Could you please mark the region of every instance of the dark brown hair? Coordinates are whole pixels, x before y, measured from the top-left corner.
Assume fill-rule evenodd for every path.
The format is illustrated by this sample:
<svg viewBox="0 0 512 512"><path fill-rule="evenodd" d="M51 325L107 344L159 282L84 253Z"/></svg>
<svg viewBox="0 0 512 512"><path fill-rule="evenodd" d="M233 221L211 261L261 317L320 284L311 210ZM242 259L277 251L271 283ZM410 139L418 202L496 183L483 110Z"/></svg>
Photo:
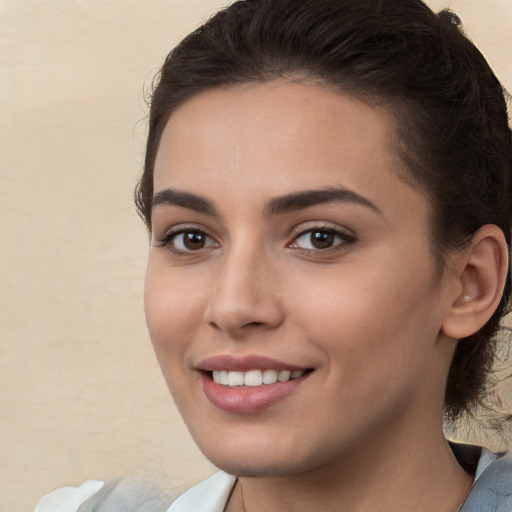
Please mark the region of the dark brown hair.
<svg viewBox="0 0 512 512"><path fill-rule="evenodd" d="M161 135L169 117L179 105L200 92L218 87L290 77L317 82L389 110L396 120L398 140L395 148L406 170L406 179L424 190L432 205L431 237L441 262L446 251L464 245L483 224L495 224L501 228L510 247L512 211L512 146L504 90L481 54L462 32L458 18L447 10L435 15L421 0L241 0L224 9L188 36L168 55L156 81L150 105L149 130L144 172L136 190L135 199L138 210L150 231L153 188L153 169ZM478 332L459 343L449 374L445 400L446 418L455 421L465 412L472 411L486 396L486 384L497 352L495 337L501 317L506 313L511 287L509 272L502 299L494 315Z"/></svg>

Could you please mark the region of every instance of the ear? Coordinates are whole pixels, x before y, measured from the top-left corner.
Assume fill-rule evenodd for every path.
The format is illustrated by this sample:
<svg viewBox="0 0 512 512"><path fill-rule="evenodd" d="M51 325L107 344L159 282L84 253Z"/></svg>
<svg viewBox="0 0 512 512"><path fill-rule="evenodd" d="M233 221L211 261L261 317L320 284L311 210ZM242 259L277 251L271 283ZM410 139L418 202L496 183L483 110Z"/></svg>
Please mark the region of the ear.
<svg viewBox="0 0 512 512"><path fill-rule="evenodd" d="M508 269L508 250L504 235L500 228L494 225L484 225L474 235L469 246L457 253L453 262L458 282L457 291L454 295L451 305L442 325L442 332L455 339L460 339L471 335L478 331L489 319L493 314L501 299Z"/></svg>

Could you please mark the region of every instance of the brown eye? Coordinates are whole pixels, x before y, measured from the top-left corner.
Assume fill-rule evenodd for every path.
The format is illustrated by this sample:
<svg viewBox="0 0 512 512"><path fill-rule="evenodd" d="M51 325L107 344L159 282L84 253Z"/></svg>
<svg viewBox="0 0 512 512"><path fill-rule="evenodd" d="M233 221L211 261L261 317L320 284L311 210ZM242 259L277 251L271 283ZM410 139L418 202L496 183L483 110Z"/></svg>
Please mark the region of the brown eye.
<svg viewBox="0 0 512 512"><path fill-rule="evenodd" d="M198 251L212 247L218 247L218 245L212 238L202 231L194 229L181 230L181 231L169 234L164 240L162 245L168 245L174 251L184 253L189 252Z"/></svg>
<svg viewBox="0 0 512 512"><path fill-rule="evenodd" d="M322 231L312 231L310 234L310 242L312 246L316 249L325 249L330 247L334 244L335 236L333 233Z"/></svg>
<svg viewBox="0 0 512 512"><path fill-rule="evenodd" d="M347 244L355 243L355 238L352 236L340 231L332 229L323 229L317 228L304 231L297 237L291 245L291 247L311 251L320 251L333 248Z"/></svg>
<svg viewBox="0 0 512 512"><path fill-rule="evenodd" d="M205 246L206 240L206 236L202 233L198 231L188 231L183 233L183 244L186 249L191 250L196 250L201 249Z"/></svg>

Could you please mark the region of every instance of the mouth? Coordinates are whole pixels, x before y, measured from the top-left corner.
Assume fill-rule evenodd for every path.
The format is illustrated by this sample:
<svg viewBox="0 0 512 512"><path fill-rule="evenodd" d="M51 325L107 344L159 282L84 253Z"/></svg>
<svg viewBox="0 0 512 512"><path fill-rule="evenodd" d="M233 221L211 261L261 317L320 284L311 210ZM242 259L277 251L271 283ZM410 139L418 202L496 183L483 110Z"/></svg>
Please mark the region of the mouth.
<svg viewBox="0 0 512 512"><path fill-rule="evenodd" d="M315 369L292 365L276 360L258 356L236 357L219 355L205 360L196 368L202 376L203 391L207 399L217 408L230 413L256 413L277 405L284 399L295 394L304 384L308 379Z"/></svg>
<svg viewBox="0 0 512 512"><path fill-rule="evenodd" d="M207 372L210 379L220 385L230 387L239 387L244 386L253 387L276 384L278 382L282 383L301 378L306 374L311 372L313 369L297 370L284 370L268 369L264 370L256 369L245 371L213 370L211 372Z"/></svg>

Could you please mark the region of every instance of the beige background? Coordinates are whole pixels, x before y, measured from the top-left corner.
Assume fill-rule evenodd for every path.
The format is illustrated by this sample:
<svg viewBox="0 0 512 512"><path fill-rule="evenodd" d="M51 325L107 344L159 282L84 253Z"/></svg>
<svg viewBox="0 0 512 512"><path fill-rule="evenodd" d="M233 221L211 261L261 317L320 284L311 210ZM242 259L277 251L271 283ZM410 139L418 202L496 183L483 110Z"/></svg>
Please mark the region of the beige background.
<svg viewBox="0 0 512 512"><path fill-rule="evenodd" d="M148 342L142 310L142 287L147 243L143 227L132 208L132 190L142 164L145 127L144 92L169 49L226 1L209 0L0 0L0 51L1 256L0 303L1 329L0 512L31 511L38 496L59 485L76 485L88 478L107 479L150 464L150 471L167 471L176 483L198 478L211 470L191 442L169 398ZM512 0L431 0L435 7L450 5L464 18L468 31L483 50L508 88L512 88Z"/></svg>

